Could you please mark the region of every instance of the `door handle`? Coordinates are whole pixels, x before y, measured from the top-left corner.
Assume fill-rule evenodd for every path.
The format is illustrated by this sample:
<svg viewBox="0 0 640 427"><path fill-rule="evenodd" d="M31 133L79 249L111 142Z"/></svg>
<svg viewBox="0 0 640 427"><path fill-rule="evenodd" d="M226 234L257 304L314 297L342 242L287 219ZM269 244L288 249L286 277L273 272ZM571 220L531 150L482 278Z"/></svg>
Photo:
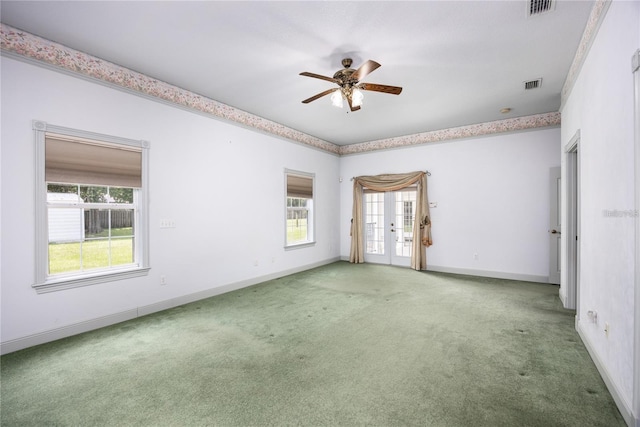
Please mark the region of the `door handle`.
<svg viewBox="0 0 640 427"><path fill-rule="evenodd" d="M554 229L550 231L552 235L553 234L561 234L561 232L557 230Z"/></svg>

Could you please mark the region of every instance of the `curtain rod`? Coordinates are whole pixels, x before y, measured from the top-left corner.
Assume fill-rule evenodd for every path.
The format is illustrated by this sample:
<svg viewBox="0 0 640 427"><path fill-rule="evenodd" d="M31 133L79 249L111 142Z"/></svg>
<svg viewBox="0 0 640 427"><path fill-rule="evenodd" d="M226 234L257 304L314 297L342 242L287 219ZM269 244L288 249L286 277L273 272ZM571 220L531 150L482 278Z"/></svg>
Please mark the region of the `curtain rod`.
<svg viewBox="0 0 640 427"><path fill-rule="evenodd" d="M425 172L427 176L431 176L431 174L427 169ZM353 181L355 178L356 177L353 177L349 180Z"/></svg>

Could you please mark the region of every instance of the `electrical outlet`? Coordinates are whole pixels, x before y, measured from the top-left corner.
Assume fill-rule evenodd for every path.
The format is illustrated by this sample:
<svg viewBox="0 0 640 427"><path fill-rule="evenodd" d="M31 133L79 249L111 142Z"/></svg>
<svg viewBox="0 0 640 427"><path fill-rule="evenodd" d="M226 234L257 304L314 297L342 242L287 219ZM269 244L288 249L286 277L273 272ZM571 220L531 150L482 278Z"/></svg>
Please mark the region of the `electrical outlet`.
<svg viewBox="0 0 640 427"><path fill-rule="evenodd" d="M160 278L160 285L165 285L167 284L166 277L165 275L161 275Z"/></svg>

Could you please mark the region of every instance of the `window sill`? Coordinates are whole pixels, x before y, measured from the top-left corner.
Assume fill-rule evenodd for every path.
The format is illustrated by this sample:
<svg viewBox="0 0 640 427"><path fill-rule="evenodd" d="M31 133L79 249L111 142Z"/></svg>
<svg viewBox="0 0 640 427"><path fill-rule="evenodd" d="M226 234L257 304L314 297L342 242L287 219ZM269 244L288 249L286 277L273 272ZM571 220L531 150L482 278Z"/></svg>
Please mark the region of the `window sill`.
<svg viewBox="0 0 640 427"><path fill-rule="evenodd" d="M316 242L314 241L310 241L312 242L306 242L295 244L285 246L284 250L291 250L298 249L302 248L315 246Z"/></svg>
<svg viewBox="0 0 640 427"><path fill-rule="evenodd" d="M71 277L60 277L52 278L41 284L36 284L32 286L38 294L52 292L86 286L103 283L126 279L144 276L148 274L150 267L136 268L126 269L116 271L102 272L97 273Z"/></svg>

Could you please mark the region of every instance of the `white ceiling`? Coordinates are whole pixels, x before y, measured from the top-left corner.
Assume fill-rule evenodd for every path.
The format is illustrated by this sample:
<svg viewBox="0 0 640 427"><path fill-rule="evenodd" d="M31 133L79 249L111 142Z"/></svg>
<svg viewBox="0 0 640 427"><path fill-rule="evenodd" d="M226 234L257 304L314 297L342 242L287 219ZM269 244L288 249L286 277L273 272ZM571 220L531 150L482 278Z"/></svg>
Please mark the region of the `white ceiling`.
<svg viewBox="0 0 640 427"><path fill-rule="evenodd" d="M560 94L594 1L558 1L553 11L536 17L527 17L528 1L391 1L323 2L112 1L1 1L1 22L142 73L335 144L344 145L491 121L559 111ZM400 96L366 91L363 108L356 112L332 107L328 96L305 105L300 101L334 86L331 82L300 76L302 70L331 77L340 68L343 57L352 57L354 69L369 58L383 64L362 81L404 87ZM541 89L525 92L523 81L543 78ZM507 115L499 112L504 106L513 109Z"/></svg>

